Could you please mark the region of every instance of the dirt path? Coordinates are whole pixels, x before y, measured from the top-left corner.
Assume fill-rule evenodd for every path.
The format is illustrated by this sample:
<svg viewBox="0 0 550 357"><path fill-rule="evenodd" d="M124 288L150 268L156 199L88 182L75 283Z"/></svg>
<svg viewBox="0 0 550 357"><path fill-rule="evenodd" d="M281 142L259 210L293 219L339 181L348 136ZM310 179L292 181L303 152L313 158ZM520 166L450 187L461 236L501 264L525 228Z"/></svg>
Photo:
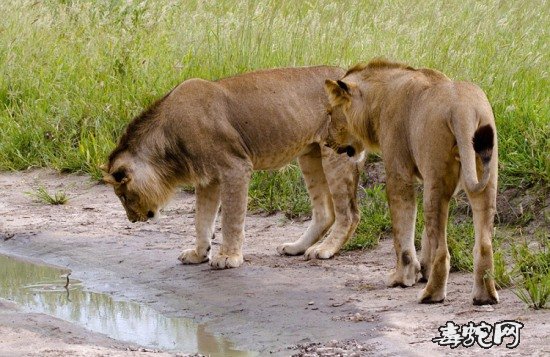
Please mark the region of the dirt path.
<svg viewBox="0 0 550 357"><path fill-rule="evenodd" d="M479 347L452 349L435 345L430 339L439 336L438 328L451 320L462 326L470 321L493 323L503 320L517 320L523 323L520 345L512 351L497 345L490 350L491 355L548 355L550 351L550 325L548 312L528 310L509 290L500 291L501 303L495 306L473 307L470 302L471 274L451 273L446 303L439 305L422 305L415 303L420 286L406 289L385 287L384 280L395 261L391 242L384 239L376 250L364 252L347 252L327 261L305 261L300 257L280 257L274 248L280 243L297 239L309 222L290 222L280 215L268 216L248 215L246 222L245 263L240 269L213 271L208 265L184 266L177 261L179 251L193 245L194 195L180 192L165 210L163 219L155 223L129 223L120 204L110 188L92 182L85 176L59 175L50 171L39 170L21 173L0 174L0 251L18 255L72 269L72 276L83 281L89 289L145 304L165 315L189 317L200 323L206 323L210 332L226 337L241 349L258 351L262 354L285 355L300 353L320 355L348 349L362 355L438 355L487 354ZM32 328L50 328L62 322L42 316L38 318L12 308L0 310L0 352L7 346L25 356L27 349L12 340L24 333L26 345L35 347L34 354L52 347L42 347L43 339ZM65 342L62 335L51 335L60 342L57 355L85 355L89 348L98 348L97 354L119 355L122 345L97 334L83 334L81 340ZM63 189L71 199L66 205L52 206L36 202L25 193L40 185L52 191ZM63 322L63 327L73 326L75 332L82 333L80 328Z"/></svg>

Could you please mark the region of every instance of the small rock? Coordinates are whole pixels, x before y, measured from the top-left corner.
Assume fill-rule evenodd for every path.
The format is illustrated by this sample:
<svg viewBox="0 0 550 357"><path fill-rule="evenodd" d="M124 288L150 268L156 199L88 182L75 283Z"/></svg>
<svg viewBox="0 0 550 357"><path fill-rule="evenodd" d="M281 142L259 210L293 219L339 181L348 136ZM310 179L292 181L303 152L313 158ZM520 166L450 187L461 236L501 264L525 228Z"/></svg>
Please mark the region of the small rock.
<svg viewBox="0 0 550 357"><path fill-rule="evenodd" d="M356 313L356 314L352 316L350 320L356 322L364 321L364 317L359 313Z"/></svg>
<svg viewBox="0 0 550 357"><path fill-rule="evenodd" d="M491 312L495 310L493 306L489 305L481 305L483 306L479 306L474 309L475 311L484 312Z"/></svg>
<svg viewBox="0 0 550 357"><path fill-rule="evenodd" d="M309 303L308 301L308 305L313 305L316 303L314 301L310 301Z"/></svg>

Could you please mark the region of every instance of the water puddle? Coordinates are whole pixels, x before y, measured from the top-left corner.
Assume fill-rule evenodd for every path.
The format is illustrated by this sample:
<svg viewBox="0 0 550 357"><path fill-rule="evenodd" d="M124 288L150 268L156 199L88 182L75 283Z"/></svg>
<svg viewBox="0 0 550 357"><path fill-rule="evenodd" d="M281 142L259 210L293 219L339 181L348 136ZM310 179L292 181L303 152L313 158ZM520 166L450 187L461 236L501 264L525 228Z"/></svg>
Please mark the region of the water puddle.
<svg viewBox="0 0 550 357"><path fill-rule="evenodd" d="M235 350L231 342L206 332L206 325L196 324L191 319L165 317L149 307L132 302L115 300L108 295L84 290L81 283L71 278L67 289L65 287L69 271L49 266L35 264L0 254L0 297L15 302L27 311L47 314L82 326L90 330L105 334L115 339L134 343L151 348L188 353L198 353L214 356L256 356L258 353Z"/></svg>

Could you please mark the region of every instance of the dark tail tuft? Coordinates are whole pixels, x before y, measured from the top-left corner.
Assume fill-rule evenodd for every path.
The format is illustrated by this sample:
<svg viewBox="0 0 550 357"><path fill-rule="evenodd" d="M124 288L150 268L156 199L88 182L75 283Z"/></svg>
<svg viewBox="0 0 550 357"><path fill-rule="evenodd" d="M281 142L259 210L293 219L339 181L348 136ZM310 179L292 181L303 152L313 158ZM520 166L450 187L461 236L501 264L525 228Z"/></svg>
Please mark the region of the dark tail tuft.
<svg viewBox="0 0 550 357"><path fill-rule="evenodd" d="M474 149L477 154L482 158L483 164L489 162L491 158L494 144L494 131L490 125L486 125L477 129L472 140Z"/></svg>

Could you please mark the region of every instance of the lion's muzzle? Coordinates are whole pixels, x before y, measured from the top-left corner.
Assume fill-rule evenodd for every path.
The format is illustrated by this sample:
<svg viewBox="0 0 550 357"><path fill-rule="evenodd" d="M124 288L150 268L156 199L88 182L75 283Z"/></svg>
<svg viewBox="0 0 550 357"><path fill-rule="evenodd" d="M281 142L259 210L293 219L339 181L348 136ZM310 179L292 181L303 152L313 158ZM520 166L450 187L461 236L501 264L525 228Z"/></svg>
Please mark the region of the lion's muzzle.
<svg viewBox="0 0 550 357"><path fill-rule="evenodd" d="M356 152L355 148L350 145L343 147L338 147L336 150L337 153L340 154L346 153L349 157L353 157L356 153Z"/></svg>
<svg viewBox="0 0 550 357"><path fill-rule="evenodd" d="M356 149L351 145L342 146L337 144L334 140L328 139L325 144L325 145L335 151L336 153L341 154L346 153L349 157L353 157L356 153Z"/></svg>

